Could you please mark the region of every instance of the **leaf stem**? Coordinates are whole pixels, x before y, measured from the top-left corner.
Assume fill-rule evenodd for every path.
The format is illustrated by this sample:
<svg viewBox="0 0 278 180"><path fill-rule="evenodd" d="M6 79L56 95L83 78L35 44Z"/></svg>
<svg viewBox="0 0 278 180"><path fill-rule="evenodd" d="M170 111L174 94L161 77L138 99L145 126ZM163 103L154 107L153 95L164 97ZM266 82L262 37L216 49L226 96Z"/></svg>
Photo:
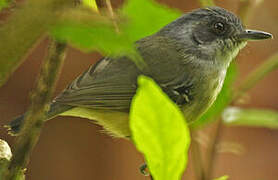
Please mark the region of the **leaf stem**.
<svg viewBox="0 0 278 180"><path fill-rule="evenodd" d="M116 32L119 33L119 28L116 22L115 16L113 10L111 3L111 1L109 0L105 0L107 8L110 18L111 18Z"/></svg>
<svg viewBox="0 0 278 180"><path fill-rule="evenodd" d="M219 143L221 139L222 134L224 126L222 121L219 116L218 120L219 119L216 123L217 123L215 129L214 137L212 138L210 143L208 147L207 169L206 174L206 178L204 179L208 180L213 179L214 164L216 157L217 150L217 146Z"/></svg>
<svg viewBox="0 0 278 180"><path fill-rule="evenodd" d="M48 55L45 60L41 68L41 71L37 80L35 89L31 95L31 104L28 111L24 121L24 124L19 136L16 139L13 157L8 167L8 170L6 174L6 180L15 180L23 175L23 171L28 163L30 155L39 138L40 134L44 121L44 115L47 111L49 107L48 104L52 95L65 56L66 44L57 42L53 40L50 42Z"/></svg>
<svg viewBox="0 0 278 180"><path fill-rule="evenodd" d="M199 142L197 142L196 138L192 138L191 144L192 158L194 171L196 179L197 180L206 180L205 177L205 171L203 161L201 150ZM197 135L197 134L196 130L192 130L192 137L196 137Z"/></svg>

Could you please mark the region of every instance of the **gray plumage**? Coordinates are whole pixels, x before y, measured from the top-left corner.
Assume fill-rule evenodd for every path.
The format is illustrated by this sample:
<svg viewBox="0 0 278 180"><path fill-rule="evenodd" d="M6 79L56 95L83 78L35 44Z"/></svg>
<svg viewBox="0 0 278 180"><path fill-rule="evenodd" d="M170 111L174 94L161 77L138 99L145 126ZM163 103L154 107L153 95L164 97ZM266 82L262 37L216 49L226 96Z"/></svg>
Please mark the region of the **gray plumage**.
<svg viewBox="0 0 278 180"><path fill-rule="evenodd" d="M226 73L227 68L240 49L245 46L247 39L264 39L269 38L266 33L256 31L258 35L252 35L248 34L238 18L234 15L224 9L217 7L198 9L190 13L184 15L163 28L157 33L142 39L136 42L136 46L139 53L147 66L144 68L140 69L127 57L120 57L116 58L106 57L102 59L73 81L60 95L56 97L52 103L46 119L50 119L58 115L75 107L88 108L94 110L128 113L129 111L131 100L136 92L137 84L137 77L142 74L153 78L156 82L171 99L179 105L188 121L196 120L199 116L207 110L214 101L221 89ZM14 132L19 130L22 118L20 120L16 120L11 123L11 127ZM129 136L129 131L125 130L126 133L117 132L113 132L113 128L108 129L118 136ZM118 123L113 118L107 122ZM101 120L97 119L98 123L102 124ZM128 128L127 124L124 128Z"/></svg>

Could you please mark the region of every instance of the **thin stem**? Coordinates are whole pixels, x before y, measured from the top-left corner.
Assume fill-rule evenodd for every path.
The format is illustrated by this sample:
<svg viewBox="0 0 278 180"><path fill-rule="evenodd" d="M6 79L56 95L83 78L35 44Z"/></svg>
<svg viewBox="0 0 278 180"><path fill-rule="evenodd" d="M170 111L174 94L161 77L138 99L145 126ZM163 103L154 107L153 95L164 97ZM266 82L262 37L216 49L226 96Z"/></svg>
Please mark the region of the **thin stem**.
<svg viewBox="0 0 278 180"><path fill-rule="evenodd" d="M196 177L196 180L205 180L205 171L203 161L200 145L196 140L196 139L193 138L191 144L192 155L193 163L194 172ZM192 134L193 137L196 137L197 135L195 131L193 131Z"/></svg>
<svg viewBox="0 0 278 180"><path fill-rule="evenodd" d="M278 68L278 53L277 53L273 55L261 65L250 73L249 73L247 77L240 85L237 91L234 95L232 99L232 102L236 101L239 98L243 95L249 90L256 85L258 81L262 80L266 75L275 70Z"/></svg>
<svg viewBox="0 0 278 180"><path fill-rule="evenodd" d="M113 10L110 0L105 0L107 8L110 18L111 18L116 32L119 33L119 28L116 22L115 16Z"/></svg>
<svg viewBox="0 0 278 180"><path fill-rule="evenodd" d="M223 124L221 119L219 118L218 122L217 120L216 128L214 136L215 137L211 139L211 143L209 144L208 151L207 167L206 176L205 180L211 180L213 177L214 165L216 157L217 150L217 146L219 143L222 135L223 129Z"/></svg>
<svg viewBox="0 0 278 180"><path fill-rule="evenodd" d="M47 111L49 107L48 104L52 95L60 70L62 66L63 62L65 56L66 44L62 43L59 43L55 41L51 41L48 54L42 66L40 74L36 84L36 87L31 95L31 106L30 106L24 121L24 124L19 136L16 139L13 157L9 165L6 177L7 180L15 180L20 177L23 173L23 169L25 169L28 163L30 155L34 147L38 141L43 124L44 120L44 115Z"/></svg>

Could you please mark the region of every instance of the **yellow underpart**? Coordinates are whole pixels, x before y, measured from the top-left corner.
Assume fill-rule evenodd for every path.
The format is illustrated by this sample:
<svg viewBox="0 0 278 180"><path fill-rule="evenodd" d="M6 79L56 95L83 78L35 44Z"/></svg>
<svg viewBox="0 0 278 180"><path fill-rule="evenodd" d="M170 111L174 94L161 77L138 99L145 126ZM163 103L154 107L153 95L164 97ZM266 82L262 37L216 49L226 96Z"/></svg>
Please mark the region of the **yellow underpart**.
<svg viewBox="0 0 278 180"><path fill-rule="evenodd" d="M115 111L104 110L100 110L85 108L77 107L72 109L61 114L59 115L64 116L71 116L85 118L92 120L93 120L98 124L104 127L107 132L112 135L116 137L126 137L130 136L129 122L129 118L128 113L121 112Z"/></svg>

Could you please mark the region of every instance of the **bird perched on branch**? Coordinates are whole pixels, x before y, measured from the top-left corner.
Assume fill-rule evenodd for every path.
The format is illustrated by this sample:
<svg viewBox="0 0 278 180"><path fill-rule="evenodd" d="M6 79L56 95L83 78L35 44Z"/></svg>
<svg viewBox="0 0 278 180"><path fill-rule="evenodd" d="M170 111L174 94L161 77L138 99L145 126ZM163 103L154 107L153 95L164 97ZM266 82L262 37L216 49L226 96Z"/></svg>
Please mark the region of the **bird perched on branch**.
<svg viewBox="0 0 278 180"><path fill-rule="evenodd" d="M51 119L62 113L84 109L90 111L97 123L102 125L112 134L119 137L125 137L130 136L128 117L131 101L137 89L137 77L142 74L151 77L161 88L181 109L184 114L186 120L193 121L206 111L215 100L221 89L224 81L227 69L232 61L238 53L246 44L248 40L259 40L271 38L271 34L265 32L245 29L239 18L232 13L220 7L210 7L208 8L198 9L184 15L167 25L157 32L136 42L136 47L138 52L146 64L146 68L141 69L136 66L136 64L127 57L120 57L116 58L106 57L102 59L77 78L59 95L51 102L50 109L46 115L46 120ZM24 115L13 120L10 124L10 130L14 133L18 133L24 119Z"/></svg>

